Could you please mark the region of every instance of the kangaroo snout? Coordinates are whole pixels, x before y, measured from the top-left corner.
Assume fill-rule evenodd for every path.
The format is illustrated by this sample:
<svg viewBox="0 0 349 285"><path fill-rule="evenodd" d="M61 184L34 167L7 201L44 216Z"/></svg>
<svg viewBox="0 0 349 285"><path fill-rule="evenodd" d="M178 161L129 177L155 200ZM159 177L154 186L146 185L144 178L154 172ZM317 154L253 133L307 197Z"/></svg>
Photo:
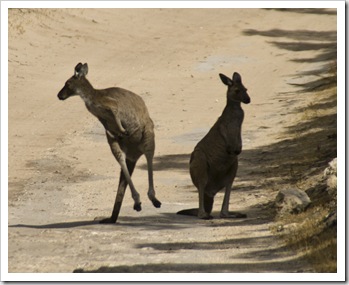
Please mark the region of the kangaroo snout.
<svg viewBox="0 0 349 285"><path fill-rule="evenodd" d="M245 104L249 104L251 101L250 97L247 95L246 98L244 98L242 102Z"/></svg>
<svg viewBox="0 0 349 285"><path fill-rule="evenodd" d="M65 92L64 87L58 94L57 96L59 100L64 100L68 98L70 96L66 93L68 92Z"/></svg>

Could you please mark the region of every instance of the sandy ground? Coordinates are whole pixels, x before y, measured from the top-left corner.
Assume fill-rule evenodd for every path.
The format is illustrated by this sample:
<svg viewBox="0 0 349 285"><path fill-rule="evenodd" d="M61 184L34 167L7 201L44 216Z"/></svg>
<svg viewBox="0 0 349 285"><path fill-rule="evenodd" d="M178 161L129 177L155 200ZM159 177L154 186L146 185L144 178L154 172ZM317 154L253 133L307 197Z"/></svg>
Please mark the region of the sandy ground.
<svg viewBox="0 0 349 285"><path fill-rule="evenodd" d="M9 11L9 222L8 260L9 272L66 272L81 271L121 272L311 272L311 268L295 253L287 251L270 230L272 220L268 205L275 197L282 177L275 175L264 176L258 171L267 167L262 158L267 154L259 150L283 139L285 129L299 119L295 108L309 104L310 97L287 94L297 88L288 83L303 79L298 72L317 68L317 63L304 60L318 54L321 49L285 49L285 45L295 45L309 41L321 44L330 40L328 36L316 36L322 33L330 35L336 28L336 15L332 10L304 11L284 11L260 9L46 9L37 10L15 9ZM133 201L127 190L118 223L114 225L100 225L93 220L98 216L109 216L114 202L120 168L111 154L101 125L86 109L81 99L77 97L62 102L57 99L57 94L72 73L77 62L87 62L89 66L88 78L95 88L118 86L131 90L144 98L155 125L156 136L155 169L154 177L157 194L163 205L156 210L146 196L147 178L145 159L139 161L133 177L136 187L141 194L144 209L138 213L132 209ZM191 182L188 170L189 155L196 144L210 128L221 113L225 105L225 86L219 81L218 72L231 76L234 71L239 72L252 100L251 105L244 105L243 146L238 173L231 198L230 208L248 214L246 219L225 220L217 218L224 193L217 194L214 206L215 219L207 221L175 215L176 211L197 206L197 193ZM268 37L256 31L273 31L273 35ZM312 30L304 37L304 30Z"/></svg>

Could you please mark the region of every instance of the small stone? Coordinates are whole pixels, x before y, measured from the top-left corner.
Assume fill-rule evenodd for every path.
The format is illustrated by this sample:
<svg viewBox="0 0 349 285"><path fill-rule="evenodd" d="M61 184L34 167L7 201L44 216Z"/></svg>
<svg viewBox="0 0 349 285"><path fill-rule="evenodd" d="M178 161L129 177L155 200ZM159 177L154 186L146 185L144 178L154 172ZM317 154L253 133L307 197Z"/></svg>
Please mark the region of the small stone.
<svg viewBox="0 0 349 285"><path fill-rule="evenodd" d="M284 189L280 190L276 197L275 202L276 208L279 209L279 212L284 213L298 213L302 212L310 205L311 201L309 197L305 192L298 189L292 188L287 188L289 189Z"/></svg>

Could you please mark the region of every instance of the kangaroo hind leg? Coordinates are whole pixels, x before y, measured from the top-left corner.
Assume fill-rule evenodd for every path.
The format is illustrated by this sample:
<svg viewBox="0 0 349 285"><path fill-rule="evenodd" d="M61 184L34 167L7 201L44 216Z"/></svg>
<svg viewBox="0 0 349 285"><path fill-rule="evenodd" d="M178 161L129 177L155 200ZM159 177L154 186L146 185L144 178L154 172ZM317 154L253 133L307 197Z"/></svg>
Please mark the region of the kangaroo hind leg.
<svg viewBox="0 0 349 285"><path fill-rule="evenodd" d="M153 176L153 152L149 153L146 153L146 157L148 170L148 180L149 182L148 197L152 203L153 203L154 207L159 208L161 207L161 202L156 198L155 194Z"/></svg>
<svg viewBox="0 0 349 285"><path fill-rule="evenodd" d="M239 212L233 211L229 211L229 206L230 194L232 189L231 185L227 185L229 186L226 186L225 193L223 201L222 208L220 213L220 217L223 218L246 218L247 216L248 215Z"/></svg>
<svg viewBox="0 0 349 285"><path fill-rule="evenodd" d="M229 211L229 209L230 195L232 190L232 186L237 170L238 164L236 161L236 165L233 168L230 174L232 178L231 179L231 180L227 182L225 189L225 193L224 196L221 210L220 215L221 218L245 218L247 217L246 214L240 213L241 212Z"/></svg>
<svg viewBox="0 0 349 285"><path fill-rule="evenodd" d="M111 217L107 218L101 220L100 223L114 223L117 221L120 211L125 192L125 191L128 184L124 173L121 169L120 173L120 177L119 184L116 197L115 200L114 206ZM136 163L132 161L126 160L127 167L130 175L132 175Z"/></svg>
<svg viewBox="0 0 349 285"><path fill-rule="evenodd" d="M211 204L206 193L206 189L209 178L208 177L208 171L207 160L205 154L200 150L194 150L191 156L190 161L190 173L193 184L197 187L198 191L199 201L199 207L197 216L201 219L212 219L212 216L210 214L212 209L213 199Z"/></svg>
<svg viewBox="0 0 349 285"><path fill-rule="evenodd" d="M113 154L120 165L122 171L129 186L131 190L132 197L134 201L134 210L139 211L141 211L141 207L140 196L138 192L137 192L133 183L131 179L131 176L128 170L126 162L126 156L125 154L120 147L119 143L111 137L109 135L107 131L107 136L110 147Z"/></svg>

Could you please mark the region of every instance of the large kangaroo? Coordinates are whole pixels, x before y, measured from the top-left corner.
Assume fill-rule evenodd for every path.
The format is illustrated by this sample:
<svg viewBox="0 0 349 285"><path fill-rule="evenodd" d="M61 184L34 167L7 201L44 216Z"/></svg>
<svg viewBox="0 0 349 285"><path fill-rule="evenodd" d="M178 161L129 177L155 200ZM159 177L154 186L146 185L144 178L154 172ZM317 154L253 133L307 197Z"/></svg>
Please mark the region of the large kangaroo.
<svg viewBox="0 0 349 285"><path fill-rule="evenodd" d="M152 163L153 159L155 146L154 135L154 127L153 122L149 116L145 103L141 97L127 90L118 87L99 90L94 89L90 83L86 78L88 71L88 65L80 63L75 66L75 73L71 78L67 80L63 88L57 95L60 100L64 100L74 95L79 95L84 101L87 108L102 124L106 131L107 140L110 146L112 152L121 167L120 179L114 206L111 217L101 220L100 223L115 223L118 217L127 185L129 184L134 202L134 209L141 212L141 206L140 195L136 190L131 178L134 169L137 161L141 155L145 155L147 160L149 185L148 196L156 208L160 207L161 203L155 196L153 181L153 167Z"/></svg>
<svg viewBox="0 0 349 285"><path fill-rule="evenodd" d="M228 86L227 95L227 103L223 112L214 125L206 135L196 146L191 155L190 162L190 173L193 184L197 187L199 194L199 209L189 209L178 212L178 214L187 215L195 215L202 219L211 219L214 197L221 189L225 187L225 193L221 211L220 217L225 218L246 217L246 215L235 212L229 212L229 202L232 186L238 167L238 156L241 152L242 148L241 128L244 117L244 113L241 107L241 102L246 104L250 103L250 98L246 91L247 90L242 83L240 75L235 72L231 79L221 73L219 75L223 83Z"/></svg>

